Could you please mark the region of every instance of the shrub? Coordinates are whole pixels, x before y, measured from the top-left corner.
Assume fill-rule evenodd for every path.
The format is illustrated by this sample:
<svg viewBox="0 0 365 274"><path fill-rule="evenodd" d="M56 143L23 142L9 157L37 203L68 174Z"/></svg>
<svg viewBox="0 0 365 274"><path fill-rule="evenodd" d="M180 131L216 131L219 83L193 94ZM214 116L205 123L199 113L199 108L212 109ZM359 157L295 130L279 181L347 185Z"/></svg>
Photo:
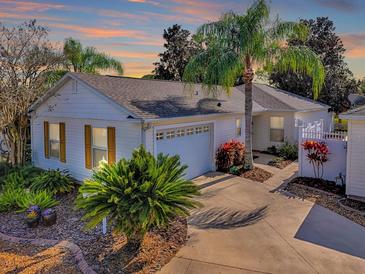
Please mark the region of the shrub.
<svg viewBox="0 0 365 274"><path fill-rule="evenodd" d="M52 195L46 191L34 192L27 191L21 188L17 188L7 187L0 195L0 212L8 211L12 210L16 210L20 212L27 210L30 206L37 205L42 209L49 208L53 207L59 203L58 201L54 199Z"/></svg>
<svg viewBox="0 0 365 274"><path fill-rule="evenodd" d="M51 208L57 205L59 202L53 198L52 194L51 194L45 190L36 192L28 191L24 191L24 195L18 198L17 201L17 207L19 212L25 211L26 210L30 207L35 205L39 206L42 210L47 208Z"/></svg>
<svg viewBox="0 0 365 274"><path fill-rule="evenodd" d="M320 179L322 179L324 171L324 163L328 161L329 150L327 145L323 142L311 141L305 141L302 145L303 149L308 152L307 153L307 157L308 161L312 164L315 178Z"/></svg>
<svg viewBox="0 0 365 274"><path fill-rule="evenodd" d="M108 221L114 223L117 231L125 233L129 247L139 247L146 232L150 229L167 225L170 219L176 216L189 216L189 209L194 208L199 204L191 198L199 194L198 187L192 182L183 178L187 166L182 166L178 156L171 157L160 154L155 158L141 146L135 150L130 160L123 159L111 165L103 164L94 173L91 179L85 181L80 188L76 203L77 207L85 210L84 220L88 221L87 228L92 228L101 222L104 217L108 217Z"/></svg>
<svg viewBox="0 0 365 274"><path fill-rule="evenodd" d="M278 148L274 145L271 146L267 148L267 152L274 155L278 155Z"/></svg>
<svg viewBox="0 0 365 274"><path fill-rule="evenodd" d="M32 179L31 187L30 187L32 191L38 191L45 190L53 194L60 194L70 192L74 188L74 184L66 171L61 171L58 169L56 170L49 170L44 172L37 176Z"/></svg>
<svg viewBox="0 0 365 274"><path fill-rule="evenodd" d="M244 155L245 149L244 144L240 142L235 140L232 140L221 145L220 145L216 153L216 165L218 170L226 172L229 171L230 167L235 166L243 165L244 161Z"/></svg>
<svg viewBox="0 0 365 274"><path fill-rule="evenodd" d="M11 168L11 165L6 162L2 161L0 161L0 177L2 177L6 175L7 175Z"/></svg>
<svg viewBox="0 0 365 274"><path fill-rule="evenodd" d="M16 186L20 188L28 188L31 184L31 182L32 178L36 176L42 172L42 170L33 166L29 165L25 166L17 166L9 168L5 176L2 177L0 181L0 189L5 187L5 185L11 185Z"/></svg>
<svg viewBox="0 0 365 274"><path fill-rule="evenodd" d="M235 175L240 175L240 171L238 167L236 166L232 166L231 168L230 166L229 172L230 174Z"/></svg>
<svg viewBox="0 0 365 274"><path fill-rule="evenodd" d="M296 144L292 144L286 141L285 142L285 143L279 147L278 151L278 155L286 160L296 160L298 157L298 147Z"/></svg>
<svg viewBox="0 0 365 274"><path fill-rule="evenodd" d="M9 211L15 209L19 209L18 206L18 201L25 195L25 191L23 189L17 188L11 188L9 187L2 191L0 195L0 212L4 212Z"/></svg>

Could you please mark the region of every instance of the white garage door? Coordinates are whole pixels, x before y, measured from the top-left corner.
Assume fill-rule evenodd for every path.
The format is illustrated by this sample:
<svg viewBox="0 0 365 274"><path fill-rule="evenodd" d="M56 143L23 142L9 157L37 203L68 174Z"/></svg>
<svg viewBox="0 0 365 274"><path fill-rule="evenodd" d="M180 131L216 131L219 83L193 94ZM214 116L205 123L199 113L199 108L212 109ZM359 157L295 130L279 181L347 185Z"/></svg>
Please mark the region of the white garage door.
<svg viewBox="0 0 365 274"><path fill-rule="evenodd" d="M212 169L212 126L209 124L205 124L201 125L186 127L171 128L162 130L157 130L155 138L156 138L157 152L158 153L173 155L180 155L181 163L188 165L186 178L190 179L206 173Z"/></svg>

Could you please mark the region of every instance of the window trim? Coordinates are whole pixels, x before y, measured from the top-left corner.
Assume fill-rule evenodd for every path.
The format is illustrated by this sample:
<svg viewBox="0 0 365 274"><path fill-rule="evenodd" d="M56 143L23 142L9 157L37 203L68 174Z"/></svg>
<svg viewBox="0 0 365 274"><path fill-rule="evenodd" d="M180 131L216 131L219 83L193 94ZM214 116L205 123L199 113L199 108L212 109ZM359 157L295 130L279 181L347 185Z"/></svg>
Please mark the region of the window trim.
<svg viewBox="0 0 365 274"><path fill-rule="evenodd" d="M283 143L285 140L285 118L282 116L270 116L269 123L269 134L270 142L277 143ZM282 131L282 137L281 141L273 140L272 137L272 130L274 130L278 131L278 130ZM272 127L272 118L278 118L282 119L282 128L274 127Z"/></svg>
<svg viewBox="0 0 365 274"><path fill-rule="evenodd" d="M106 159L105 159L108 163L108 144L107 142L106 148L94 145L94 129L105 129L107 134L106 136L106 140L108 143L108 128L106 127L95 127L91 126L91 158L92 168L97 168L100 166L95 166L94 163L94 149L102 150L106 152Z"/></svg>
<svg viewBox="0 0 365 274"><path fill-rule="evenodd" d="M51 123L50 121L48 128L48 136L49 136L48 140L49 154L49 158L55 160L60 160L61 149L60 146L61 142L60 137L60 127L59 123ZM51 126L53 125L57 125L58 129L58 140L51 139ZM56 156L52 155L52 151L51 146L52 142L53 144L55 143L57 144L58 142L58 156Z"/></svg>

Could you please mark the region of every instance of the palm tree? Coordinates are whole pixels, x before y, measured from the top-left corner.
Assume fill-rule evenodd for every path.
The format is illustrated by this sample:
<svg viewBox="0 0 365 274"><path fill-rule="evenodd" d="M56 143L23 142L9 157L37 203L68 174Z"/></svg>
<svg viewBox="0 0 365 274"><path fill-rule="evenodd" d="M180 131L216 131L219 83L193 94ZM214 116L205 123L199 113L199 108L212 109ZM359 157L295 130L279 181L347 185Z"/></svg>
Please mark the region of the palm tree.
<svg viewBox="0 0 365 274"><path fill-rule="evenodd" d="M120 74L123 74L123 67L121 63L117 60L107 55L108 54L98 52L94 47L87 47L83 48L82 44L78 41L72 38L67 38L65 41L63 50L66 60L66 65L68 70L72 70L75 72L96 73L98 69L112 69L116 71Z"/></svg>
<svg viewBox="0 0 365 274"><path fill-rule="evenodd" d="M223 15L218 21L205 24L199 27L197 34L205 39L205 50L193 57L185 68L183 80L188 83L202 82L207 91L213 93L217 92L217 85L222 85L228 94L239 76L243 77L245 84L245 169L253 169L252 144L252 85L256 70L270 71L274 67L280 71L286 71L301 72L311 77L313 82L313 96L316 100L323 85L325 73L324 68L319 58L315 53L305 46L291 47L285 47L285 41L289 36L304 40L308 36L309 30L305 25L294 22L284 22L278 19L270 20L270 8L266 0L257 0L242 16L231 12Z"/></svg>

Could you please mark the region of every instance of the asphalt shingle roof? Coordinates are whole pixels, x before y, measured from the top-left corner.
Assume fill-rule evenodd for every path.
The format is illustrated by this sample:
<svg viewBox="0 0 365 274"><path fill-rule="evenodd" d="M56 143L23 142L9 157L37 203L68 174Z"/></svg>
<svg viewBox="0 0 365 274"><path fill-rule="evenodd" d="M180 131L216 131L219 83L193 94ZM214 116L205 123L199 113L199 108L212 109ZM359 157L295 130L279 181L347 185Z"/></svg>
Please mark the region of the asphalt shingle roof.
<svg viewBox="0 0 365 274"><path fill-rule="evenodd" d="M165 118L220 113L244 113L244 86L233 88L230 96L226 95L225 91L218 87L218 95L215 97L210 96L203 90L201 85L193 85L193 89L185 88L184 84L180 82L141 79L124 77L96 75L80 73L70 73L75 77L89 85L138 116L147 119ZM329 107L314 101L279 90L266 85L254 84L253 93L253 113L273 110L280 111L296 111L320 109Z"/></svg>
<svg viewBox="0 0 365 274"><path fill-rule="evenodd" d="M365 117L365 106L360 106L360 107L353 109L350 110L341 114L341 116L343 115L349 117L353 116L354 117L361 117L361 116Z"/></svg>

